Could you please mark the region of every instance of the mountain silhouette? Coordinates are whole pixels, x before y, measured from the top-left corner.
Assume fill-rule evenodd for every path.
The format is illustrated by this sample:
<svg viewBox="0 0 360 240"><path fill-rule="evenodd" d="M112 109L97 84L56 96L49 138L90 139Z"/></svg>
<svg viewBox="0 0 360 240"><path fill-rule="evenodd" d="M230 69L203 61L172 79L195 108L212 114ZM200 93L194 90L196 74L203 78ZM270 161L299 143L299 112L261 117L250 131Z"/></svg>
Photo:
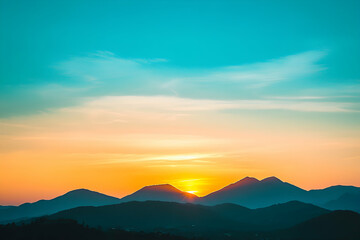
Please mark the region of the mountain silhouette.
<svg viewBox="0 0 360 240"><path fill-rule="evenodd" d="M229 208L229 214L233 211L243 210L247 208L253 209L266 207L291 201L298 201L312 204L332 210L345 210L360 211L360 203L359 199L360 193L360 188L352 186L343 186L339 185L321 189L307 191L274 177L266 178L260 181L258 179L250 177L245 177L239 181L229 185L204 197L198 197L195 195L178 189L169 184L154 185L144 187L133 193L120 199L84 189L73 190L59 197L49 200L41 200L34 203L26 203L19 206L0 206L0 223L4 223L22 219L55 213L59 211L81 206L100 206L132 201L159 201L185 203L193 203L212 206L222 204L230 204L230 205L217 206L217 208ZM237 204L236 208L231 204Z"/></svg>
<svg viewBox="0 0 360 240"><path fill-rule="evenodd" d="M244 231L255 230L269 230L280 229L290 227L302 222L329 212L329 210L323 209L313 205L299 202L292 202L255 210L246 208L233 204L225 204L214 206L205 206L196 204L154 201L137 202L135 201L113 205L96 207L80 207L59 212L48 217L52 219L72 219L95 227L100 226L106 229L115 228L137 231L151 231L162 230L171 232L174 229L181 232L206 232L210 230L240 230Z"/></svg>
<svg viewBox="0 0 360 240"><path fill-rule="evenodd" d="M338 199L327 202L324 206L325 207L332 210L351 210L360 213L360 193L355 194L347 193L339 197Z"/></svg>
<svg viewBox="0 0 360 240"><path fill-rule="evenodd" d="M344 204L334 204L330 207L328 202L339 198L345 194L351 194L360 195L360 187L338 185L322 189L320 189L307 191L289 183L281 181L281 180L275 177L266 178L260 181L258 179L250 177L246 177L238 181L197 200L198 203L208 205L213 205L225 203L232 203L241 205L250 208L260 208L270 206L274 204L284 203L290 201L299 201L313 204L334 210L348 209L347 210L359 211L360 203L356 203L356 201L344 208Z"/></svg>
<svg viewBox="0 0 360 240"><path fill-rule="evenodd" d="M252 208L257 208L269 206L278 203L283 203L294 200L301 200L305 197L306 191L288 183L282 181L275 177L266 178L260 181L254 178L247 177L239 181L210 194L200 199L199 202L204 204L213 205L224 203L233 203Z"/></svg>
<svg viewBox="0 0 360 240"><path fill-rule="evenodd" d="M39 216L55 213L62 210L69 209L80 206L98 206L119 203L120 199L85 189L78 189L69 192L63 195L50 200L42 200L32 203L26 203L19 206L14 207L0 208L0 222L4 223L18 219L21 219Z"/></svg>
<svg viewBox="0 0 360 240"><path fill-rule="evenodd" d="M194 202L198 200L198 198L196 195L186 192L184 192L176 188L169 184L162 184L160 185L153 185L144 187L137 191L121 199L122 202L135 201L149 201L147 200L158 201L177 202L181 203L190 202Z"/></svg>

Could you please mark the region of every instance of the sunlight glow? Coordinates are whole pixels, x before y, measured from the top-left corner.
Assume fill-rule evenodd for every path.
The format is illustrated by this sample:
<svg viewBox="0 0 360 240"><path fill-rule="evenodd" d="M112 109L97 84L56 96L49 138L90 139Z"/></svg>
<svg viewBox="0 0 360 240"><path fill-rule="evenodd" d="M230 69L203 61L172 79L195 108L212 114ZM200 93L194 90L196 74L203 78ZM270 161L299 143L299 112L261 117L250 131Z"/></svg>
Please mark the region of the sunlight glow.
<svg viewBox="0 0 360 240"><path fill-rule="evenodd" d="M187 191L187 193L195 194L199 191Z"/></svg>

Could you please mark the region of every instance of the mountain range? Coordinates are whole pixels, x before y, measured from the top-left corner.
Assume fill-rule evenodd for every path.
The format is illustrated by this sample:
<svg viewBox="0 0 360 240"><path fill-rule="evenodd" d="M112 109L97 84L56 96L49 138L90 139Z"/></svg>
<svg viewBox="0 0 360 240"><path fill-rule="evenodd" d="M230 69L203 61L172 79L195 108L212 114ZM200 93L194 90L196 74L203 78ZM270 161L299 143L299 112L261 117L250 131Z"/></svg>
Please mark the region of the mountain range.
<svg viewBox="0 0 360 240"><path fill-rule="evenodd" d="M252 208L256 208L263 207L278 203L282 203L294 200L302 200L306 193L306 191L288 183L282 181L275 177L270 177L260 181L255 178L247 177L237 182L229 185L202 198L200 202L207 205L212 205L224 203L233 203Z"/></svg>
<svg viewBox="0 0 360 240"><path fill-rule="evenodd" d="M352 186L332 186L327 188L307 191L289 183L281 181L281 180L275 177L266 178L261 181L255 178L246 177L238 181L199 199L198 202L207 205L214 205L224 203L233 203L252 208L264 207L279 203L283 203L295 200L310 203L324 207L331 206L333 210L351 210L358 211L360 203L348 205L344 203L344 195L351 194L351 196L358 196L360 193L360 188ZM334 201L336 200L337 204L328 205L330 201ZM347 206L349 208L343 208L342 204Z"/></svg>
<svg viewBox="0 0 360 240"><path fill-rule="evenodd" d="M190 193L181 191L169 184L146 186L131 194L120 199L96 192L84 189L73 190L63 195L50 200L42 200L32 203L26 203L19 206L0 206L0 223L11 222L17 220L52 214L64 210L82 206L99 206L123 203L133 201L159 201L183 203L192 203L210 206L215 206L219 208L225 208L229 206L228 204L236 204L237 208L254 209L262 208L277 204L293 201L300 201L306 203L310 203L331 210L350 210L360 212L360 188L352 186L334 186L323 189L307 191L291 184L283 181L275 177L266 178L261 181L255 178L246 177L206 196L200 197ZM230 213L235 209L231 208Z"/></svg>

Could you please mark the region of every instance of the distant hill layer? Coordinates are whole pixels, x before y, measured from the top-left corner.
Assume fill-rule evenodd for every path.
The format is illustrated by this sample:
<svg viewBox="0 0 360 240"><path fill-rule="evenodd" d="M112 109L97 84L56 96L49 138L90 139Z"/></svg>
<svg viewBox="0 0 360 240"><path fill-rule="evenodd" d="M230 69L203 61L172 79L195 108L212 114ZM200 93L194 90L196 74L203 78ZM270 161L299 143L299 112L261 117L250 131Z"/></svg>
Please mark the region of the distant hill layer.
<svg viewBox="0 0 360 240"><path fill-rule="evenodd" d="M80 207L60 212L50 216L25 221L20 224L14 224L0 225L0 239L12 240L33 239L31 240L60 239L75 240L79 239L96 240L118 240L122 239L133 240L183 240L187 239L232 240L244 239L253 240L297 240L301 239L312 240L360 240L360 214L350 211L329 211L312 205L299 202L291 202L260 209L254 210L232 204L225 204L214 206L202 206L202 205L147 201L148 202L130 202L98 207Z"/></svg>
<svg viewBox="0 0 360 240"><path fill-rule="evenodd" d="M360 213L360 193L356 194L346 193L337 199L333 200L330 201L323 205L325 207L332 210L350 210L355 211Z"/></svg>
<svg viewBox="0 0 360 240"><path fill-rule="evenodd" d="M226 204L215 206L207 206L192 204L183 204L171 202L150 201L144 202L130 202L113 205L98 207L80 207L64 211L48 216L50 219L73 219L91 226L100 226L107 229L114 228L118 228L136 231L155 231L160 229L167 230L176 229L183 232L194 231L200 232L218 229L229 230L265 230L278 229L290 227L302 222L329 212L328 210L309 204L298 202L291 202L272 206L266 208L253 210L232 204Z"/></svg>

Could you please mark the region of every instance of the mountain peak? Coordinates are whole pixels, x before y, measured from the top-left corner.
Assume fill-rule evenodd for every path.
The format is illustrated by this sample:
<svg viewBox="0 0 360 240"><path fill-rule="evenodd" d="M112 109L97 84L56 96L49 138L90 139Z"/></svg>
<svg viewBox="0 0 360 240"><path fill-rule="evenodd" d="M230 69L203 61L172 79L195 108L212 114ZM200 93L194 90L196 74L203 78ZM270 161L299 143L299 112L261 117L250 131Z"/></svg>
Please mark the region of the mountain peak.
<svg viewBox="0 0 360 240"><path fill-rule="evenodd" d="M281 180L274 176L270 176L272 177L265 178L262 180L260 181L263 182L283 182Z"/></svg>
<svg viewBox="0 0 360 240"><path fill-rule="evenodd" d="M259 180L255 178L251 177L248 177L248 176L240 180L233 184L236 186L242 186L255 183L259 182Z"/></svg>
<svg viewBox="0 0 360 240"><path fill-rule="evenodd" d="M175 192L180 192L180 190L169 184L161 184L157 185L152 185L146 186L139 190L154 191L158 191Z"/></svg>
<svg viewBox="0 0 360 240"><path fill-rule="evenodd" d="M184 192L180 190L169 184L161 184L159 185L154 185L146 186L135 192L134 193L124 197L122 200L123 202L128 201L150 201L148 200L156 201L179 202L192 202L196 199L199 198L195 195L187 192Z"/></svg>
<svg viewBox="0 0 360 240"><path fill-rule="evenodd" d="M72 201L75 199L88 202L90 200L91 204L96 204L98 200L100 202L98 203L105 202L115 203L120 199L110 196L94 191L82 188L80 189L76 189L68 192L63 195L60 196L53 199L54 200L58 200L63 199L61 200L68 199L72 199Z"/></svg>
<svg viewBox="0 0 360 240"><path fill-rule="evenodd" d="M235 189L241 187L247 186L260 182L258 179L251 177L246 177L242 179L223 188L224 189L218 190L221 191Z"/></svg>
<svg viewBox="0 0 360 240"><path fill-rule="evenodd" d="M80 195L92 193L97 193L90 190L82 188L81 188L79 189L72 190L64 194L64 196L67 195L65 196L74 195Z"/></svg>
<svg viewBox="0 0 360 240"><path fill-rule="evenodd" d="M80 189L75 189L68 192L68 193L79 192L91 192L93 191L83 188L78 188Z"/></svg>
<svg viewBox="0 0 360 240"><path fill-rule="evenodd" d="M250 177L248 176L244 178L239 181L243 181L244 183L244 181L249 182L259 182L259 180L253 177Z"/></svg>

